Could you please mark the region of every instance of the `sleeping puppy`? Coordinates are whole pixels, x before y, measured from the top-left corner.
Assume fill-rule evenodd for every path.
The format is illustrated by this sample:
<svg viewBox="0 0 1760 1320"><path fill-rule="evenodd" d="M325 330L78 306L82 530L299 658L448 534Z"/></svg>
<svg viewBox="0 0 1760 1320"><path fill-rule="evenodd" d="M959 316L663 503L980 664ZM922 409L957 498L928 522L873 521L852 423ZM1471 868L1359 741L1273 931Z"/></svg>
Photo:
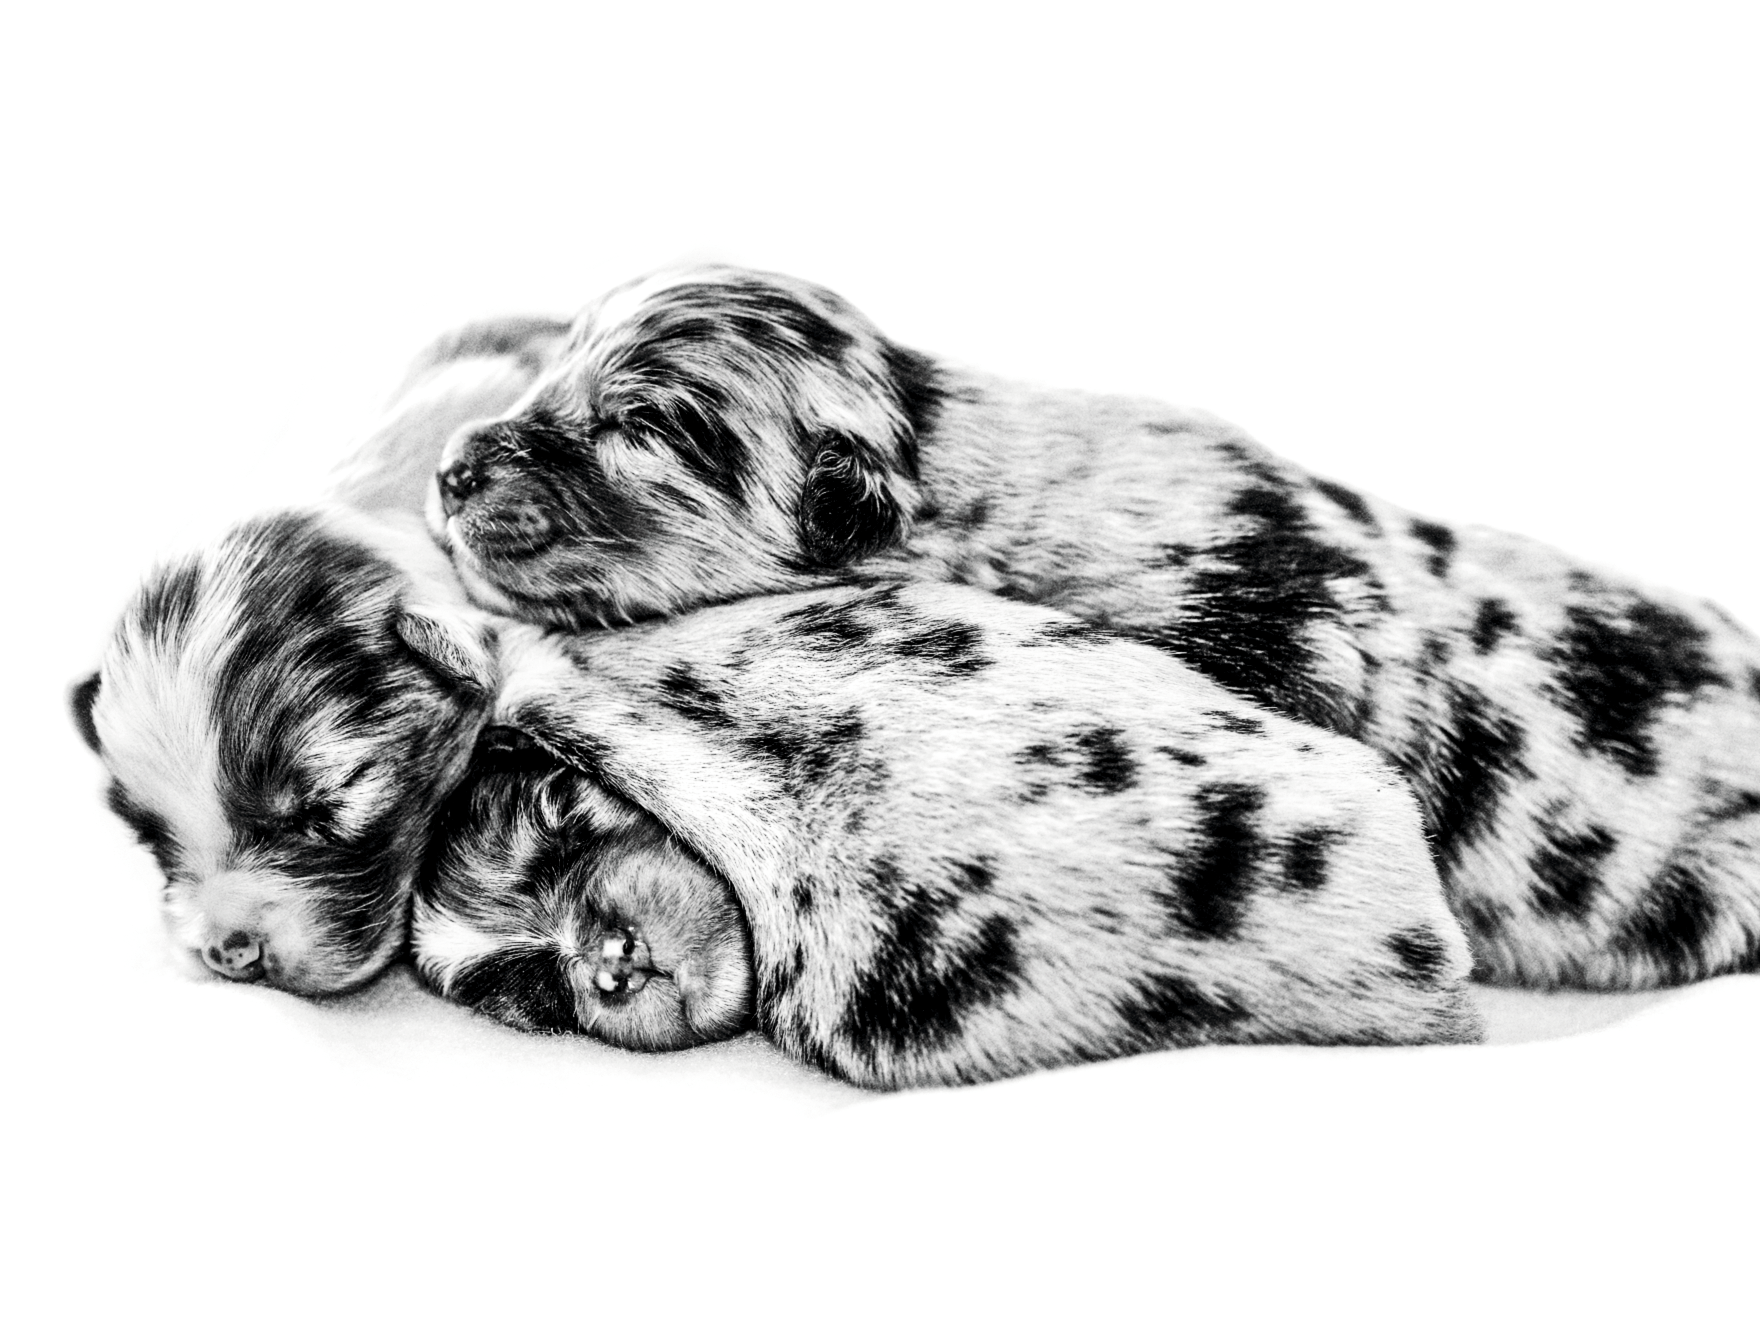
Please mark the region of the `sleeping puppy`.
<svg viewBox="0 0 1760 1320"><path fill-rule="evenodd" d="M166 878L165 915L173 941L221 975L310 995L345 991L371 978L402 949L415 868L444 788L460 774L488 707L494 664L484 623L421 525L420 502L440 447L453 429L508 405L531 381L560 328L544 322L494 322L451 334L419 359L384 424L335 475L326 504L248 520L215 544L157 568L124 611L99 670L73 689L75 722L110 774L108 802L154 854Z"/></svg>
<svg viewBox="0 0 1760 1320"><path fill-rule="evenodd" d="M1263 711L1153 649L1108 637L1062 615L951 586L901 585L758 599L590 637L504 629L495 734L447 812L416 900L411 942L421 976L443 993L524 1029L583 1031L620 1044L659 1049L725 1037L744 1026L751 995L761 1030L791 1056L860 1085L884 1088L985 1080L1087 1060L1206 1042L1417 1043L1478 1040L1464 939L1443 900L1410 792L1368 748Z"/></svg>
<svg viewBox="0 0 1760 1320"><path fill-rule="evenodd" d="M468 773L438 817L431 858L418 885L415 951L425 978L453 999L521 1029L551 1032L579 1031L630 1049L667 1050L727 1038L750 1026L753 986L749 928L731 889L650 817L512 728L497 727L481 738Z"/></svg>
<svg viewBox="0 0 1760 1320"><path fill-rule="evenodd" d="M789 278L713 266L667 273L621 287L580 314L559 361L506 416L461 433L449 444L430 511L474 597L505 612L566 625L666 614L733 597L887 578L938 579L1055 607L1172 653L1237 693L1376 748L1406 773L1419 799L1451 902L1467 927L1482 975L1500 981L1613 989L1676 983L1760 963L1760 644L1712 605L1634 585L1516 536L1431 522L1295 468L1220 420L1147 401L1033 389L948 365L894 345L834 294Z"/></svg>

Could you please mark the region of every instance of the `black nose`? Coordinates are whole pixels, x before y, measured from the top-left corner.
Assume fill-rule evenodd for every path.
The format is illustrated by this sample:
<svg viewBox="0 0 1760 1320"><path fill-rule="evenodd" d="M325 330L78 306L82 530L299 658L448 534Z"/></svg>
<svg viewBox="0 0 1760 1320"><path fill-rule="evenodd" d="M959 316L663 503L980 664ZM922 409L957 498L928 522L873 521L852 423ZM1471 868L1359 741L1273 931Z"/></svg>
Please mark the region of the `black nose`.
<svg viewBox="0 0 1760 1320"><path fill-rule="evenodd" d="M234 930L203 950L203 961L212 970L229 979L240 981L256 980L264 974L265 943L257 934Z"/></svg>
<svg viewBox="0 0 1760 1320"><path fill-rule="evenodd" d="M441 471L438 476L442 508L447 517L454 516L469 496L481 487L483 480L477 469L465 460L459 460Z"/></svg>

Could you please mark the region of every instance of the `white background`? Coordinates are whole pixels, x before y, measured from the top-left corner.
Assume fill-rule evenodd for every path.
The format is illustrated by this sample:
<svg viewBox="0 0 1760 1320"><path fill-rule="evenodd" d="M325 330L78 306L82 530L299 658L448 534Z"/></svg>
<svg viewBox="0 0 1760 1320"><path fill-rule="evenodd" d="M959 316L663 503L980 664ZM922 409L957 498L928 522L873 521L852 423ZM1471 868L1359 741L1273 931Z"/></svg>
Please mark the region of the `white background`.
<svg viewBox="0 0 1760 1320"><path fill-rule="evenodd" d="M565 311L645 268L705 256L791 271L837 288L903 342L1050 384L1152 394L1222 413L1294 459L1427 513L1506 526L1709 596L1760 623L1753 509L1760 421L1760 51L1744 5L1205 6L1197 13L1089 4L1056 8L633 6L44 6L7 24L1 75L7 408L8 685L5 1174L1 1297L15 1314L510 1312L542 1300L580 1315L627 1307L816 1314L1073 1311L1690 1314L1753 1306L1759 999L1752 978L1611 1003L1486 996L1500 1042L1479 1051L1192 1051L961 1092L871 1100L788 1067L755 1042L659 1061L497 1031L393 982L328 1007L185 977L157 936L153 870L96 803L100 779L61 708L147 564L235 517L298 497L371 422L411 352L449 323L501 311Z"/></svg>

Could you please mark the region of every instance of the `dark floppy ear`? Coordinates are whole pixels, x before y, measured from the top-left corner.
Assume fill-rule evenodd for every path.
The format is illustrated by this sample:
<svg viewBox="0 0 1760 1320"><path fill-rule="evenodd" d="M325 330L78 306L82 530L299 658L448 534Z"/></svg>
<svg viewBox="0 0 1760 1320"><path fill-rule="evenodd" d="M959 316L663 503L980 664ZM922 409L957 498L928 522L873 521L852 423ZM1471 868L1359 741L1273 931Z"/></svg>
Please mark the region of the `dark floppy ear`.
<svg viewBox="0 0 1760 1320"><path fill-rule="evenodd" d="M897 542L903 527L903 512L882 463L852 437L838 432L824 438L805 482L797 515L803 544L813 562L824 567L839 567L882 550Z"/></svg>
<svg viewBox="0 0 1760 1320"><path fill-rule="evenodd" d="M477 698L487 698L496 686L497 670L490 638L486 630L463 618L447 617L405 605L400 610L394 625L398 635L420 659L450 684Z"/></svg>
<svg viewBox="0 0 1760 1320"><path fill-rule="evenodd" d="M70 687L68 696L70 711L75 724L87 746L96 754L102 751L93 716L93 710L100 688L100 673L94 672Z"/></svg>

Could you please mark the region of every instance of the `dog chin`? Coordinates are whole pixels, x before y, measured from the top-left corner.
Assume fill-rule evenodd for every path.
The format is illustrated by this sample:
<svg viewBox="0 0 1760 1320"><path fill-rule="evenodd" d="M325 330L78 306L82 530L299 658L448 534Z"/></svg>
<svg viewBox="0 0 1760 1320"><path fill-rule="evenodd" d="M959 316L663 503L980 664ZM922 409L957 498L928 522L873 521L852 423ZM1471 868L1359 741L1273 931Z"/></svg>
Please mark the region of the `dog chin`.
<svg viewBox="0 0 1760 1320"><path fill-rule="evenodd" d="M519 575L523 587L515 588L497 583L489 566L498 560L486 560L473 549L456 519L449 519L443 544L451 559L456 574L472 602L482 608L506 616L574 631L601 629L663 617L661 612L646 608L632 608L619 599L617 594L595 591L588 581L571 581L566 592L550 599L524 588L536 576L527 566Z"/></svg>
<svg viewBox="0 0 1760 1320"><path fill-rule="evenodd" d="M479 559L467 543L455 517L445 521L443 534L439 539L442 547L450 556L454 570L472 603L502 615L518 615L526 605L525 601L516 600L501 589L486 573Z"/></svg>

